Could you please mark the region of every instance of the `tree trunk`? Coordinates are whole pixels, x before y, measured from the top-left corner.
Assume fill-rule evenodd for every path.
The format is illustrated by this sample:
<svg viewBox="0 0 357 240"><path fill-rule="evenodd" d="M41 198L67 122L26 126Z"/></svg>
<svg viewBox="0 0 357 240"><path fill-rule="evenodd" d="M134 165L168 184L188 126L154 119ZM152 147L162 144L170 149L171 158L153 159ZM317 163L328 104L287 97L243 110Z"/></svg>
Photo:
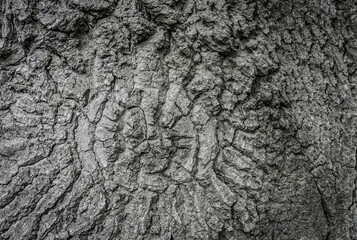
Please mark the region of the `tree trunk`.
<svg viewBox="0 0 357 240"><path fill-rule="evenodd" d="M0 25L0 239L150 239L154 240L209 239L229 240L278 239L357 239L356 143L357 88L357 2L352 0L337 1L327 0L216 0L1 0Z"/></svg>

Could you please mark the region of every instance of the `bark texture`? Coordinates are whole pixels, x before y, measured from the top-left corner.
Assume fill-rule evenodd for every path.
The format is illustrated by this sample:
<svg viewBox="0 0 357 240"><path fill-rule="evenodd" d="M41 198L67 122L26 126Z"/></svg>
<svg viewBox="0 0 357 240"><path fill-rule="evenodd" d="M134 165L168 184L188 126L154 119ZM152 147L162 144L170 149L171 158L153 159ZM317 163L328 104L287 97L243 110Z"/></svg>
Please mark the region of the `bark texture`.
<svg viewBox="0 0 357 240"><path fill-rule="evenodd" d="M154 240L209 239L230 240L301 239L312 240L357 239L356 152L357 80L357 2L352 0L116 0L1 0L0 77L0 239L104 239L137 239Z"/></svg>

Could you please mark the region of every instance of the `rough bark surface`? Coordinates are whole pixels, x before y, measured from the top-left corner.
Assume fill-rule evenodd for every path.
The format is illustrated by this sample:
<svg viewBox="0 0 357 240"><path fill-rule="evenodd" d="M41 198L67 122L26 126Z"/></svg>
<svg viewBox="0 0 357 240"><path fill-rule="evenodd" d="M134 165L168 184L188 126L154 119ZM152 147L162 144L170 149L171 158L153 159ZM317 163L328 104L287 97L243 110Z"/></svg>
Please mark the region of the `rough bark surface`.
<svg viewBox="0 0 357 240"><path fill-rule="evenodd" d="M357 1L308 0L76 0L1 0L0 79L0 239L150 239L155 240L208 239L233 240L276 239L357 239L356 142L357 88Z"/></svg>

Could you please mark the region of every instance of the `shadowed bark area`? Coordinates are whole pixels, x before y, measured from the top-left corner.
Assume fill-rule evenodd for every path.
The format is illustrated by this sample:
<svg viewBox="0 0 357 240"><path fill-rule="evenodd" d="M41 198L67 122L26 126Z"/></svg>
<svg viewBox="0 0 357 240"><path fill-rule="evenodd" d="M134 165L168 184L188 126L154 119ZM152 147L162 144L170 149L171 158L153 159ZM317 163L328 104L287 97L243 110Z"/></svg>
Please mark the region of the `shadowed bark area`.
<svg viewBox="0 0 357 240"><path fill-rule="evenodd" d="M232 240L305 239L318 240L357 239L356 117L357 113L357 7L356 1L310 0L106 0L1 0L0 20L0 239L47 239L160 240L203 239Z"/></svg>

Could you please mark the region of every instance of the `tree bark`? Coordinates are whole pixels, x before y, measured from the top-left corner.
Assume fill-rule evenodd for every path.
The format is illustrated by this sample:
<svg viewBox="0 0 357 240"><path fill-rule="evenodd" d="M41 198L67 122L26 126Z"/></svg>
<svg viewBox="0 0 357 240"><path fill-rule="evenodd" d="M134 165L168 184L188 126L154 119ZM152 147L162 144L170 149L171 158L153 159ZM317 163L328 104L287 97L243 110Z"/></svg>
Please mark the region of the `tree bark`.
<svg viewBox="0 0 357 240"><path fill-rule="evenodd" d="M357 87L357 1L309 0L204 0L2 0L1 4L0 81L0 239L178 239L261 240L268 239L357 239L356 143Z"/></svg>

